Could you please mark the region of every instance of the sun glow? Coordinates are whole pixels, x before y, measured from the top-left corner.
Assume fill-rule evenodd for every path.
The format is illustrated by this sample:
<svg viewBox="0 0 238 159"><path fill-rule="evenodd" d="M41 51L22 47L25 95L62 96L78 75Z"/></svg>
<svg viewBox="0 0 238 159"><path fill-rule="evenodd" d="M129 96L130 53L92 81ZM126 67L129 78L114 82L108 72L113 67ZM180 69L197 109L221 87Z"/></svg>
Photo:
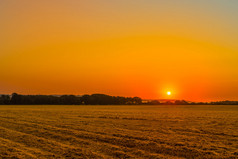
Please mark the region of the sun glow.
<svg viewBox="0 0 238 159"><path fill-rule="evenodd" d="M220 0L212 1L185 1L181 3L175 0L167 1L112 1L108 0L94 1L62 1L37 1L27 0L23 2L19 1L0 0L0 27L1 31L0 42L0 94L10 94L14 92L21 94L71 94L78 95L99 93L118 96L132 97L136 96L146 99L185 99L191 101L207 101L238 100L238 64L238 40L237 36L238 20L238 1L224 1Z"/></svg>
<svg viewBox="0 0 238 159"><path fill-rule="evenodd" d="M169 95L170 97L171 93L170 90L169 92L168 90L167 95Z"/></svg>

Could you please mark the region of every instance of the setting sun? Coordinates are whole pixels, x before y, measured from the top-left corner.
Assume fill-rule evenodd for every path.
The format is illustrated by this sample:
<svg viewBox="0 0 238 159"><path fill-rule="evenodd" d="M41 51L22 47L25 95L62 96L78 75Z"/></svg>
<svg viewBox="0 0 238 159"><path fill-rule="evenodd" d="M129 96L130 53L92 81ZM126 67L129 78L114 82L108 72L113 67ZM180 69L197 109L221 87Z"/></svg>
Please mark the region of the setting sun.
<svg viewBox="0 0 238 159"><path fill-rule="evenodd" d="M78 95L100 93L115 96L126 96L131 97L136 96L146 99L156 99L160 98L183 99L191 101L207 101L238 100L238 82L238 64L238 40L237 36L238 20L238 1L229 2L224 0L208 1L185 0L181 2L176 0L168 1L157 0L137 1L104 0L98 1L94 0L90 1L61 0L57 1L35 1L27 0L23 2L16 0L0 0L0 28L1 32L0 41L0 94L10 94L14 92L25 94L69 94Z"/></svg>
<svg viewBox="0 0 238 159"><path fill-rule="evenodd" d="M167 95L169 95L170 97L171 93L170 90L169 92L168 90Z"/></svg>

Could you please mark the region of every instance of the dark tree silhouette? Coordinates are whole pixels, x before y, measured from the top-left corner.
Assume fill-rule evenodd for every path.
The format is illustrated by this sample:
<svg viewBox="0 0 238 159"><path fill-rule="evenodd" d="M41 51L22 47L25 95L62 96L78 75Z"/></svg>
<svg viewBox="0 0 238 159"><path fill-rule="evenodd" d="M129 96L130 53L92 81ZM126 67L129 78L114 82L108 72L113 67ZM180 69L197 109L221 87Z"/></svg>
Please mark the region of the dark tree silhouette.
<svg viewBox="0 0 238 159"><path fill-rule="evenodd" d="M22 102L22 96L17 94L18 93L13 93L11 98L11 102L10 103L14 105L19 104L19 106Z"/></svg>
<svg viewBox="0 0 238 159"><path fill-rule="evenodd" d="M7 104L16 105L138 105L142 104L142 103L142 99L138 97L129 97L111 96L103 94L96 94L79 96L69 95L56 96L50 95L20 95L16 93L12 93L11 97L8 95L1 95L0 98L0 105L9 105ZM220 101L208 103L198 102L199 103L192 102L188 103L188 102L184 100L180 100L172 101L169 100L164 103L161 103L157 100L153 100L151 101L146 102L148 103L143 103L143 104L152 105L205 105L238 105L238 101Z"/></svg>
<svg viewBox="0 0 238 159"><path fill-rule="evenodd" d="M189 105L187 104L189 103L184 100L177 100L173 103L176 105Z"/></svg>
<svg viewBox="0 0 238 159"><path fill-rule="evenodd" d="M1 95L0 98L0 105L6 105L10 104L10 96L8 95Z"/></svg>

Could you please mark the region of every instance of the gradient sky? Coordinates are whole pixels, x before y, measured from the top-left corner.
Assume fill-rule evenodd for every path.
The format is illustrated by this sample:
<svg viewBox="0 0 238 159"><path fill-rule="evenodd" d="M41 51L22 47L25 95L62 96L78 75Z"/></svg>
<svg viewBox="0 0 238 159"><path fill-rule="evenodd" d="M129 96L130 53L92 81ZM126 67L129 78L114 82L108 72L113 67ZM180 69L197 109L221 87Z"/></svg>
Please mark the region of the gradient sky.
<svg viewBox="0 0 238 159"><path fill-rule="evenodd" d="M28 0L0 0L0 94L9 94L15 92L23 94L82 94L103 93L111 95L130 96L137 96L149 99L156 98L168 98L165 92L170 90L172 94L169 98L197 101L227 100L238 100L238 0L171 0L167 1L163 0L43 0L36 1Z"/></svg>

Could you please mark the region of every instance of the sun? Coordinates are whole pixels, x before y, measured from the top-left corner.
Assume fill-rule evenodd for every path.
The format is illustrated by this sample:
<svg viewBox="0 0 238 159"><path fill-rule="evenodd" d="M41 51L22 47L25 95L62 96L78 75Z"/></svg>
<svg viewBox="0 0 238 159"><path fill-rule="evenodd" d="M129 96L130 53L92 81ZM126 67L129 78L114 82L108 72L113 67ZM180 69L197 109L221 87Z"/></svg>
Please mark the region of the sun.
<svg viewBox="0 0 238 159"><path fill-rule="evenodd" d="M172 92L168 91L167 94L169 96L172 94L170 93Z"/></svg>

